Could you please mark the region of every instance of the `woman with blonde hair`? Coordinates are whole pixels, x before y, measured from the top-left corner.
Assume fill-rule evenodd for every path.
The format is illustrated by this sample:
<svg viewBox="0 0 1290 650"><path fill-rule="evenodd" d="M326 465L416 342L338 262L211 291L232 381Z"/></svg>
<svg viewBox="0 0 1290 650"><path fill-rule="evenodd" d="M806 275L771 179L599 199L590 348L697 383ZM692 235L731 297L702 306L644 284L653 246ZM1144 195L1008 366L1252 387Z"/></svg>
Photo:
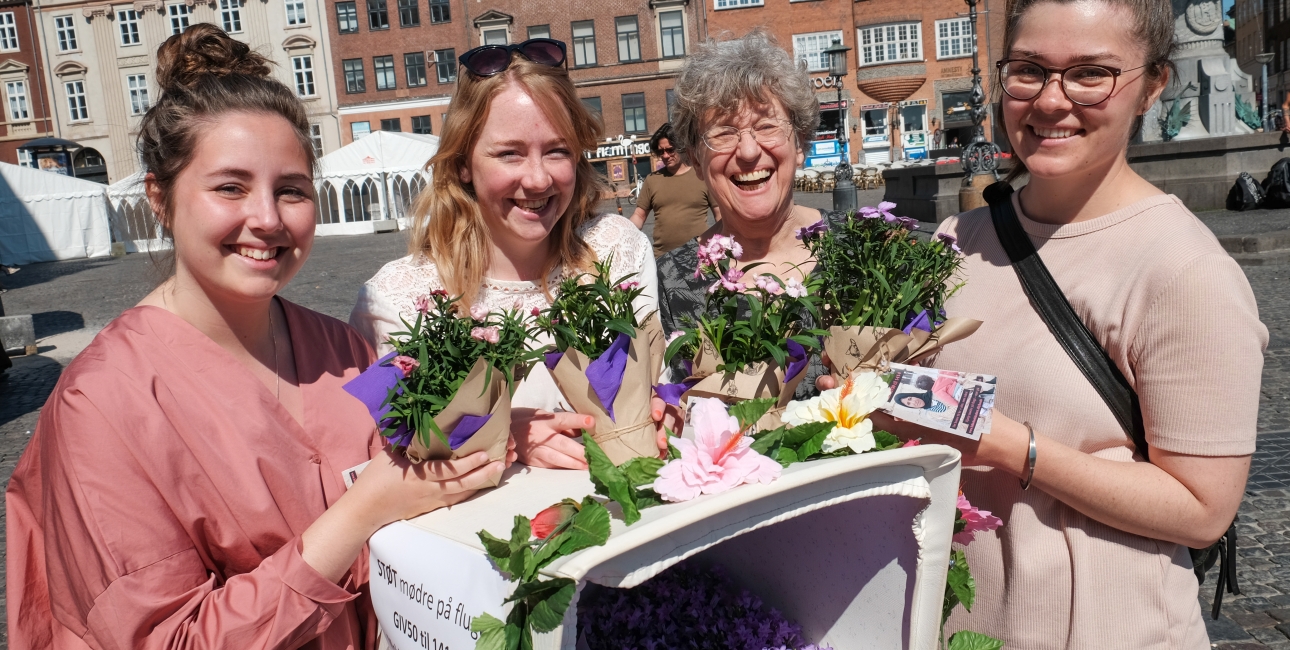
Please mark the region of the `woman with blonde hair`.
<svg viewBox="0 0 1290 650"><path fill-rule="evenodd" d="M617 215L594 215L604 185L583 153L595 147L601 122L582 105L565 67L565 44L551 39L533 39L514 45L477 47L460 56L462 69L437 152L427 165L434 178L415 204L409 255L387 264L362 287L350 321L381 354L390 350L386 339L415 316L415 299L437 289L459 297L462 311L534 310L547 308L561 279L592 270L593 261L610 261L614 278L630 274L646 288L635 308L641 317L649 316L657 307L656 269L649 240L629 221ZM591 416L560 411L560 394L546 369L539 364L514 394L513 432L520 462L541 467L586 468L582 447L569 437L593 423ZM662 402L656 401L656 421L662 419Z"/></svg>

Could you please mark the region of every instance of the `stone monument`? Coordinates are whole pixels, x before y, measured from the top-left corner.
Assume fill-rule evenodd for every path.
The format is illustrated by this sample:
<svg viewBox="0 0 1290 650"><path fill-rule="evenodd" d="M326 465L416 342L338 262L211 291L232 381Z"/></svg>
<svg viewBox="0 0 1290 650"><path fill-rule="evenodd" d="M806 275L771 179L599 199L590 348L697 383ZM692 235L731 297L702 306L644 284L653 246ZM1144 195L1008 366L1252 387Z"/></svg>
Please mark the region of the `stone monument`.
<svg viewBox="0 0 1290 650"><path fill-rule="evenodd" d="M1178 71L1154 107L1146 114L1140 141L1151 142L1172 139L1180 140L1254 133L1254 129L1237 117L1237 99L1250 108L1257 105L1254 81L1223 48L1223 13L1221 0L1172 0L1175 17L1175 35L1178 46L1174 61ZM1172 126L1176 133L1170 133L1167 122L1176 102L1178 109Z"/></svg>

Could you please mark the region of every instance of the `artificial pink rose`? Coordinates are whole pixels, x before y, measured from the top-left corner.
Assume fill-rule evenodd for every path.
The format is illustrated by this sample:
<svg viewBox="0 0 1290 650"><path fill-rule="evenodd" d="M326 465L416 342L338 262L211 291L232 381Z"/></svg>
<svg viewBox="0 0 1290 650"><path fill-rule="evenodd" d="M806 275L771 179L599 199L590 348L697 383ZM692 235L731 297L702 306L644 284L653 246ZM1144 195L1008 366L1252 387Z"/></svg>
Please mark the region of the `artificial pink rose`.
<svg viewBox="0 0 1290 650"><path fill-rule="evenodd" d="M671 441L682 456L662 466L652 487L664 500L676 502L687 501L703 494L716 494L745 483L769 483L780 476L782 468L778 463L752 449L752 438L743 434L739 427L737 418L728 415L725 405L719 399L697 399L691 413L695 439L676 438Z"/></svg>
<svg viewBox="0 0 1290 650"><path fill-rule="evenodd" d="M420 366L419 362L415 359L407 356L400 355L394 357L390 364L400 369L404 377L410 376Z"/></svg>
<svg viewBox="0 0 1290 650"><path fill-rule="evenodd" d="M500 338L500 330L498 326L491 326L487 327L476 327L471 330L471 337L475 339L493 344L498 343Z"/></svg>
<svg viewBox="0 0 1290 650"><path fill-rule="evenodd" d="M430 301L429 296L418 296L414 301L414 307L419 313L425 314L430 311Z"/></svg>
<svg viewBox="0 0 1290 650"><path fill-rule="evenodd" d="M989 512L980 510L970 504L961 491L958 496L957 507L963 519L967 522L965 528L960 532L954 535L952 541L961 544L966 545L973 541L976 532L985 532L997 529L1003 524L1002 520Z"/></svg>

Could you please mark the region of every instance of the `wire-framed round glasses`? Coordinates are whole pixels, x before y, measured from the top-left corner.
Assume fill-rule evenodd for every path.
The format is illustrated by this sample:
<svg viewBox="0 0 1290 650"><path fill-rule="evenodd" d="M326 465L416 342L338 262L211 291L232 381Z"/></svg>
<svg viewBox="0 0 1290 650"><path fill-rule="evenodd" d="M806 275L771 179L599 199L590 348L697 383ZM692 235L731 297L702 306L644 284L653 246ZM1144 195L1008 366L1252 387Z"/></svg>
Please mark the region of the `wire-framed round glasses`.
<svg viewBox="0 0 1290 650"><path fill-rule="evenodd" d="M1039 96L1054 74L1059 76L1061 90L1072 103L1082 106L1093 106L1105 102L1114 92L1119 76L1126 72L1146 67L1145 65L1126 70L1093 64L1082 64L1060 69L1048 68L1029 60L1002 60L996 63L1002 89L1008 96L1020 101L1029 101Z"/></svg>
<svg viewBox="0 0 1290 650"><path fill-rule="evenodd" d="M783 120L773 120L767 119L759 122L750 128L738 129L732 126L720 126L712 128L703 133L702 139L707 147L718 153L727 153L737 148L743 133L748 131L759 144L768 147L775 147L784 144L788 138L788 124Z"/></svg>

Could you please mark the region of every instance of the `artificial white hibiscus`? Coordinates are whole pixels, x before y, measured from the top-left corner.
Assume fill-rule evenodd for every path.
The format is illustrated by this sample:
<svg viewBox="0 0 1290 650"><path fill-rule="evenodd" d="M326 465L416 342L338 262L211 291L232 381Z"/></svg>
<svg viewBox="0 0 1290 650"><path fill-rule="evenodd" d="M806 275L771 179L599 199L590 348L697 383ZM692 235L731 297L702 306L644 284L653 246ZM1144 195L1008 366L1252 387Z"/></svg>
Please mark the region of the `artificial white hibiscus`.
<svg viewBox="0 0 1290 650"><path fill-rule="evenodd" d="M793 401L788 404L782 417L783 421L792 427L808 423L832 422L837 424L822 443L821 451L827 454L847 447L856 454L872 450L877 446L869 415L883 405L889 392L889 387L878 374L870 372L859 372L852 375L842 386L824 391L817 396L803 401Z"/></svg>

